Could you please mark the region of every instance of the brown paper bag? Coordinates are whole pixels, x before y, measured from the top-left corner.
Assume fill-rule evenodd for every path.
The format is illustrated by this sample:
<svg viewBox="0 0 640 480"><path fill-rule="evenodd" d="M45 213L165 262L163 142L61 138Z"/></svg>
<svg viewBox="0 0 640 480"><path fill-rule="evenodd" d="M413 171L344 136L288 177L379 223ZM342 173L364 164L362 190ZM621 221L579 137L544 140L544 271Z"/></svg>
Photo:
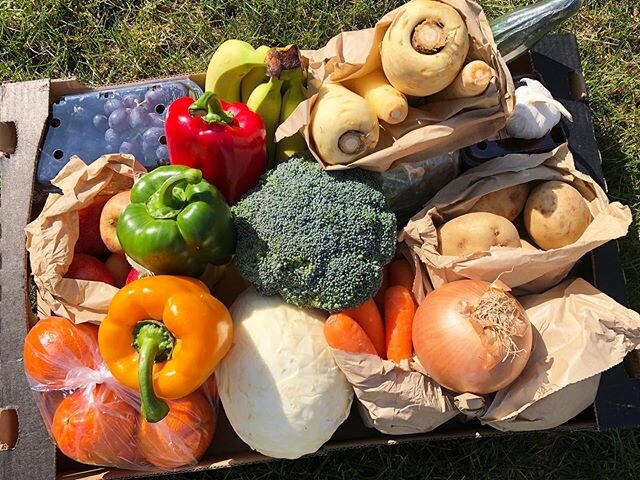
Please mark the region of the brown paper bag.
<svg viewBox="0 0 640 480"><path fill-rule="evenodd" d="M606 194L596 182L576 169L568 147L565 143L551 152L531 155L515 154L494 159L468 171L451 182L430 200L421 211L412 218L398 236L422 263L434 288L438 288L445 283L464 278L478 279L492 282L498 277L512 288L516 294L534 293L546 290L560 282L582 256L606 242L626 235L632 219L629 208L617 202L609 203ZM446 256L438 254L436 227L447 220L468 212L482 195L514 185L538 180L560 180L569 183L577 189L587 201L593 220L581 237L573 244L557 249L545 251L519 248L493 247L488 251L473 253L462 257ZM423 292L414 292L417 298L422 297Z"/></svg>
<svg viewBox="0 0 640 480"><path fill-rule="evenodd" d="M42 211L38 217L26 227L26 244L30 257L30 264L39 298L39 310L45 315L50 313L67 318L76 323L81 323L89 321L100 322L106 315L110 301L118 289L106 283L63 278L73 258L73 250L78 238L78 211L91 203L99 195L113 194L132 188L134 179L147 171L130 155L111 154L101 157L88 166L75 155L51 183L62 190L62 194L50 194Z"/></svg>
<svg viewBox="0 0 640 480"><path fill-rule="evenodd" d="M382 124L378 146L374 152L348 165L327 165L322 162L315 151L309 132L310 112L316 100L319 87L324 82L337 82L360 77L381 67L378 47L387 29L397 14L398 9L389 12L372 28L366 30L343 32L331 39L324 48L314 51L303 51L302 54L308 64L310 98L300 104L276 132L276 142L301 130L313 155L327 170L359 167L377 171L386 171L395 163L410 155L421 152L428 158L454 151L491 137L505 125L506 119L514 107L514 85L507 66L497 50L488 21L481 7L471 0L439 0L459 10L465 20L470 36L469 60L481 59L490 65L497 74L484 94L470 98L427 102L424 106L410 108L407 120L397 125Z"/></svg>
<svg viewBox="0 0 640 480"><path fill-rule="evenodd" d="M416 362L400 366L374 355L350 353L335 349L331 349L337 364L353 387L358 401L360 415L365 425L386 434L399 435L429 432L456 416L460 412L454 407L452 398L446 395L438 384L419 371L422 367Z"/></svg>
<svg viewBox="0 0 640 480"><path fill-rule="evenodd" d="M503 431L550 429L565 423L593 403L597 390L601 373L622 362L627 353L640 346L640 314L621 305L582 279L569 280L542 294L519 297L535 330L534 345L529 362L522 373L514 383L497 393L486 412L480 418L481 422Z"/></svg>

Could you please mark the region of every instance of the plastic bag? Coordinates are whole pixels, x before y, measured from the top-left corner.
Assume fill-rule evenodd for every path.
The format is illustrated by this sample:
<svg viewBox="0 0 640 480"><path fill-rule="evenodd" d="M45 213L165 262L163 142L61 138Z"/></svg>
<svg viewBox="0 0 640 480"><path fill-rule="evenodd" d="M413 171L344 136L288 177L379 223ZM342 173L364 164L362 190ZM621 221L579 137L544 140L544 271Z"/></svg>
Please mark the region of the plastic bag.
<svg viewBox="0 0 640 480"><path fill-rule="evenodd" d="M382 173L382 189L391 209L396 215L400 224L405 224L411 216L418 212L429 199L459 174L460 160L458 151L429 158L422 153L411 155L412 159L406 163L402 163Z"/></svg>
<svg viewBox="0 0 640 480"><path fill-rule="evenodd" d="M212 441L216 426L218 398L213 377L192 394L177 400L168 400L169 414L159 422L151 424L143 420L140 414L140 397L137 391L126 388L114 379L100 355L97 341L98 327L88 323L77 325L62 317L48 317L36 323L25 339L24 354L25 370L49 434L62 453L74 460L85 464L134 470L165 470L194 465L205 453Z"/></svg>

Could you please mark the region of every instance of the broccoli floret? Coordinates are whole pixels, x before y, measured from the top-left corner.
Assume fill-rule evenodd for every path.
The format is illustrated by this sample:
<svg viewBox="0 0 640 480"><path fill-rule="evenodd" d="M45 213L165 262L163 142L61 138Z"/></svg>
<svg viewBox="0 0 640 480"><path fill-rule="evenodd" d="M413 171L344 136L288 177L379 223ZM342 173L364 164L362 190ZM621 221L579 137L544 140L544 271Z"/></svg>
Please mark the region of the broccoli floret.
<svg viewBox="0 0 640 480"><path fill-rule="evenodd" d="M373 296L381 286L384 265L390 262L395 252L397 222L380 190L380 174L357 169L331 172L323 170L316 161L301 157L291 159L263 175L258 185L250 191L232 209L238 240L235 261L240 272L263 295L280 294L286 302L303 307L312 307L334 312L357 306Z"/></svg>

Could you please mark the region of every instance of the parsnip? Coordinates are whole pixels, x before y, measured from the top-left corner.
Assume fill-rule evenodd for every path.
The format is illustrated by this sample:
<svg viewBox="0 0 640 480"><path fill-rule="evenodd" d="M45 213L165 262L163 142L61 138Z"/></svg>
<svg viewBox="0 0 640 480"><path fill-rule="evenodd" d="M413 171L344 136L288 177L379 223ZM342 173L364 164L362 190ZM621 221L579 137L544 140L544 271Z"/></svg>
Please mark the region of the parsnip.
<svg viewBox="0 0 640 480"><path fill-rule="evenodd" d="M430 0L413 0L402 6L386 32L381 45L381 58L384 72L389 81L396 89L408 95L421 97L431 95L441 91L454 81L463 65L469 49L469 37L465 22L457 10L441 2Z"/></svg>
<svg viewBox="0 0 640 480"><path fill-rule="evenodd" d="M390 124L396 124L404 121L408 113L408 103L405 96L391 85L386 78L383 71L379 69L374 71L363 77L343 82L346 87L355 93L363 97L369 104L379 119Z"/></svg>
<svg viewBox="0 0 640 480"><path fill-rule="evenodd" d="M379 131L378 120L374 112L365 99L340 84L325 84L320 88L319 93L311 113L310 133L316 147L316 151L322 160L329 164L348 164L369 153L375 148L379 138Z"/></svg>
<svg viewBox="0 0 640 480"><path fill-rule="evenodd" d="M457 98L466 98L480 95L485 92L496 73L488 64L480 60L475 60L465 65L460 72L454 81L446 88L432 97L435 100L443 100Z"/></svg>

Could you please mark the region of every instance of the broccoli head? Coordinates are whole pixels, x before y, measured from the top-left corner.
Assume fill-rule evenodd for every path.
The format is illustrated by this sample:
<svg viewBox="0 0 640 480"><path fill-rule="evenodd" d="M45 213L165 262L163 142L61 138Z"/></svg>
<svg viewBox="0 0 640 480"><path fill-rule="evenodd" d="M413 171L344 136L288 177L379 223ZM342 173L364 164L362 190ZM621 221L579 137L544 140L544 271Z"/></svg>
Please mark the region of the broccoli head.
<svg viewBox="0 0 640 480"><path fill-rule="evenodd" d="M280 294L286 302L303 307L312 307L334 312L357 306L375 295L382 283L383 267L393 258L396 241L396 220L380 190L379 174L358 169L338 171L324 171L315 160L304 158L293 158L263 175L258 185L246 194L240 202L232 208L238 239L235 261L240 273L264 295Z"/></svg>

